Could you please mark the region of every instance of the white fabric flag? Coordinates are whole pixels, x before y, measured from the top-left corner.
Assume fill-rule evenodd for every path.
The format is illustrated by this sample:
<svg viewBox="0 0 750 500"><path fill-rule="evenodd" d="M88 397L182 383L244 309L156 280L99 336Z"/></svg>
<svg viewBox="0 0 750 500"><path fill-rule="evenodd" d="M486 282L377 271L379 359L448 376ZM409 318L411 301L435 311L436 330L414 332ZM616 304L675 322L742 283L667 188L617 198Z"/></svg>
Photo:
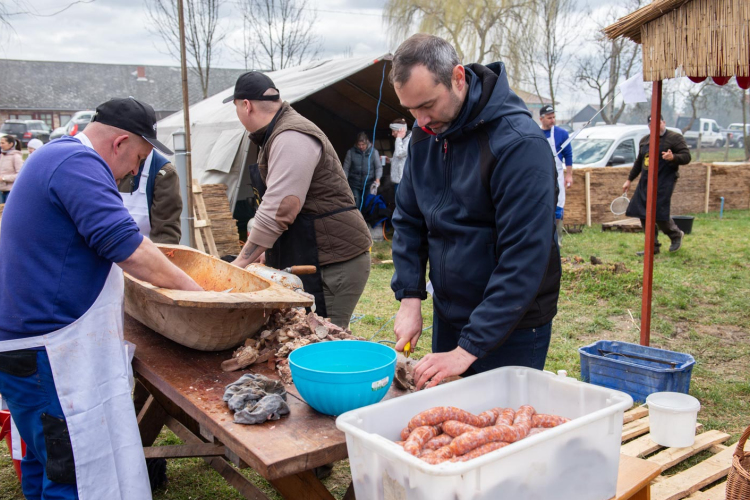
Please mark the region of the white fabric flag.
<svg viewBox="0 0 750 500"><path fill-rule="evenodd" d="M647 97L643 87L643 83L642 73L638 72L635 75L619 85L623 99L626 104L633 104L647 102Z"/></svg>

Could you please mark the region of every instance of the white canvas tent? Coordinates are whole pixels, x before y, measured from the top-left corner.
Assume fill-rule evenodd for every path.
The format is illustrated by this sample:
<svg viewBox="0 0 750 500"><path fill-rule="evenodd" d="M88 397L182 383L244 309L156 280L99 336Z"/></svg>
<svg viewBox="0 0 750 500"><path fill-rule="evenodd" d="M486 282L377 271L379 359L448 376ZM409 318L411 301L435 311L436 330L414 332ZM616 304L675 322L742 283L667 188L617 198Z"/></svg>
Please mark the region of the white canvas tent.
<svg viewBox="0 0 750 500"><path fill-rule="evenodd" d="M384 150L390 142L389 123L400 116L412 123L412 117L400 105L396 95L387 79L390 68L390 57L385 55L377 58L367 57L322 61L268 73L280 92L282 99L291 103L296 110L319 126L327 135L342 160L347 149L353 146L356 134L364 129L371 137L375 123L377 104L385 65L385 80L382 85L382 95L375 144ZM251 195L246 165L254 162L257 152L236 116L235 108L231 103L223 104L222 100L232 94L233 86L190 107L193 177L203 183L223 183L227 185L230 206L234 207L238 199L245 199ZM168 146L172 147L172 134L183 126L183 112L178 112L158 122L158 138Z"/></svg>

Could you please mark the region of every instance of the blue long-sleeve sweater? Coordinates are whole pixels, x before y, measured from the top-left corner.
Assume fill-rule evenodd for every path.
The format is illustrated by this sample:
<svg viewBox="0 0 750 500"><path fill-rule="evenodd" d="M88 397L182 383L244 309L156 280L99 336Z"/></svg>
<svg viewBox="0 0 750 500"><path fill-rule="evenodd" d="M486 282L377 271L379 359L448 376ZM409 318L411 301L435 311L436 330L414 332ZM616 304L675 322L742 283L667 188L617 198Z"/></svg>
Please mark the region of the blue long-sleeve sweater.
<svg viewBox="0 0 750 500"><path fill-rule="evenodd" d="M112 171L97 153L73 137L65 137L47 144L28 159L14 186L3 213L0 237L0 341L45 334L67 326L84 314L93 304L102 289L112 265L127 259L141 243L142 237L135 222L123 205Z"/></svg>
<svg viewBox="0 0 750 500"><path fill-rule="evenodd" d="M570 143L557 155L566 167L573 165L572 145ZM569 136L567 131L559 127L555 127L555 142L556 146L555 150L559 151L561 146L568 140ZM549 139L551 129L549 130L542 130L546 138Z"/></svg>

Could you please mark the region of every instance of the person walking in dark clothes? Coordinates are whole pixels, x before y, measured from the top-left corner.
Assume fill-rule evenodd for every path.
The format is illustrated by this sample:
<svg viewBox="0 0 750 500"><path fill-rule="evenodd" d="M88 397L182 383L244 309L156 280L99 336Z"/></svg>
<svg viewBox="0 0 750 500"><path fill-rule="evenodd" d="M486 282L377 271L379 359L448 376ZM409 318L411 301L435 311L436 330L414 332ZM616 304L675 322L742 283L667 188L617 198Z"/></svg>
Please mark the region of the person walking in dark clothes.
<svg viewBox="0 0 750 500"><path fill-rule="evenodd" d="M680 249L684 234L676 225L670 216L671 206L671 199L679 174L679 166L687 164L691 161L691 155L683 136L667 129L665 120L661 116L660 125L660 136L659 145L660 153L657 185L655 243L654 253L658 254L660 250L658 239L659 230L665 233L672 241L668 251L675 252ZM623 192L627 193L632 182L643 172L626 212L626 216L639 218L645 229L649 159L649 146L650 134L641 139L639 146L639 154L629 174L628 179L623 186ZM639 251L637 255L642 256L645 252ZM649 125L652 120L649 115Z"/></svg>
<svg viewBox="0 0 750 500"><path fill-rule="evenodd" d="M355 146L348 150L342 166L355 199L355 204L359 209L362 205L362 199L367 197L368 190L379 187L383 169L380 159L380 153L373 146L365 132L360 132L357 137Z"/></svg>

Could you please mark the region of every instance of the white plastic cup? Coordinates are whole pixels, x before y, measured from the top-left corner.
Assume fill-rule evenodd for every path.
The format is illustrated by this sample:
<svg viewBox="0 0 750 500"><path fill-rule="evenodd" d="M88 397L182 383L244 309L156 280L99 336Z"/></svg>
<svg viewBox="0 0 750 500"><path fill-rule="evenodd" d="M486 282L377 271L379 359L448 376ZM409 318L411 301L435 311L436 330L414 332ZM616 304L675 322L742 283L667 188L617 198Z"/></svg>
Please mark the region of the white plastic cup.
<svg viewBox="0 0 750 500"><path fill-rule="evenodd" d="M697 415L701 405L697 399L687 394L671 392L658 392L647 396L646 403L649 409L650 436L652 441L664 447L675 447L680 448L694 445Z"/></svg>

